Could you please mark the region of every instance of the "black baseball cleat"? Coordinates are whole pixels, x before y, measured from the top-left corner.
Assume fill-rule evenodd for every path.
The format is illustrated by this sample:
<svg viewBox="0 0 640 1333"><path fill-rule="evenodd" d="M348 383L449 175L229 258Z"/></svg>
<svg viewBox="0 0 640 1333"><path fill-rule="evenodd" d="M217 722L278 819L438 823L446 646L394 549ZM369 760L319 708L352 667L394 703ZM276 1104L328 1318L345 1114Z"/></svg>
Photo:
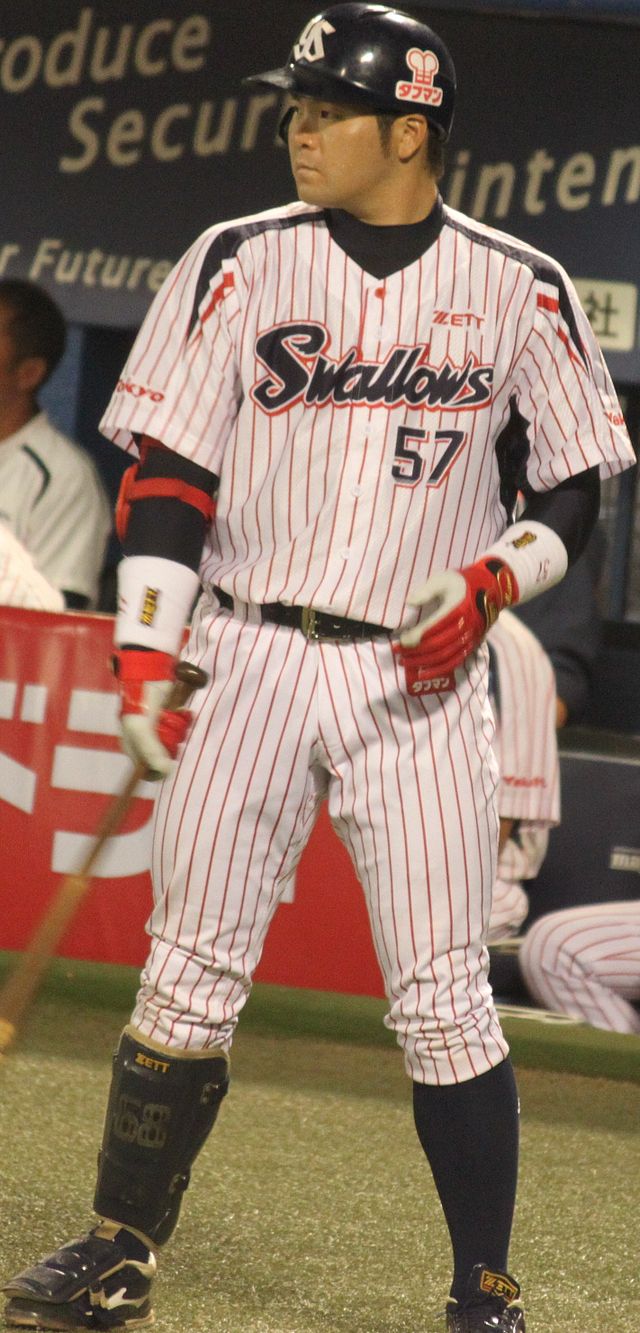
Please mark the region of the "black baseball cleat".
<svg viewBox="0 0 640 1333"><path fill-rule="evenodd" d="M461 1304L452 1299L446 1305L446 1333L525 1333L524 1311L518 1300L520 1293L519 1285L507 1274L491 1270L481 1264L474 1266L469 1280L466 1299Z"/></svg>
<svg viewBox="0 0 640 1333"><path fill-rule="evenodd" d="M151 1283L156 1271L154 1254L131 1231L104 1221L85 1235L65 1245L33 1267L25 1270L3 1287L9 1298L4 1311L4 1322L11 1327L47 1330L126 1330L149 1327L155 1322L150 1297Z"/></svg>

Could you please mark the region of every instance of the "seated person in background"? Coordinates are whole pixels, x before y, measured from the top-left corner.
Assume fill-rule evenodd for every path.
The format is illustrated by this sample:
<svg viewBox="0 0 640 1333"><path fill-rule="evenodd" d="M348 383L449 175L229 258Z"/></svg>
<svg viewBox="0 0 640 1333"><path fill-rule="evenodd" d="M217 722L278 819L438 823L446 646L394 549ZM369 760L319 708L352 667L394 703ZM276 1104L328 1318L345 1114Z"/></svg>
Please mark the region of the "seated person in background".
<svg viewBox="0 0 640 1333"><path fill-rule="evenodd" d="M579 719L587 705L600 637L600 618L596 590L603 557L604 536L598 528L561 585L542 594L532 616L527 605L512 612L503 612L488 636L497 723L496 749L501 770L499 809L501 817L501 852L490 922L489 945L516 933L526 918L529 903L521 883L537 875L545 855L549 827L559 820L559 784L556 752L554 786L545 786L528 749L535 742L540 747L553 745L549 720L556 713L549 674L554 675L558 693L557 726ZM640 1033L640 909L640 900L574 906L551 912L535 921L521 940L517 960L513 961L531 999L543 1007L582 1020L592 1026L624 1033ZM510 837L504 816L516 810L508 802L521 791L538 801L539 824L515 824ZM545 638L549 657L529 632L527 657L518 664L517 635L510 638L504 631L525 630L525 618ZM510 990L514 979L508 968L498 969L499 959L492 955L492 982L496 990L502 974ZM521 788L508 780L511 770L522 780L527 761L530 775Z"/></svg>
<svg viewBox="0 0 640 1333"><path fill-rule="evenodd" d="M99 581L111 524L110 506L89 454L55 429L38 405L37 394L62 358L66 339L65 320L52 298L35 284L22 280L1 279L0 284L0 522L6 525L30 555L36 568L52 586L63 594L65 607L80 609L96 605Z"/></svg>
<svg viewBox="0 0 640 1333"><path fill-rule="evenodd" d="M5 524L0 523L0 605L21 607L58 612L65 610L65 603L63 595L57 588L53 587L36 568L29 553Z"/></svg>
<svg viewBox="0 0 640 1333"><path fill-rule="evenodd" d="M498 807L500 818L500 849L497 878L494 886L488 940L491 944L517 933L528 913L528 898L523 884L537 875L546 852L549 828L560 821L559 767L556 733L556 695L554 671L548 656L535 636L512 612L504 610L487 637L490 655L490 687L496 722L495 750L500 772Z"/></svg>
<svg viewBox="0 0 640 1333"><path fill-rule="evenodd" d="M579 721L585 712L591 694L594 666L601 644L602 615L598 599L598 586L602 573L605 551L605 537L602 528L596 524L584 550L568 571L564 579L532 601L514 608L514 613L536 636L549 655L555 672L557 699L557 727Z"/></svg>
<svg viewBox="0 0 640 1333"><path fill-rule="evenodd" d="M633 1002L640 1001L640 900L586 905L558 910L539 918L524 937L519 955L520 968L530 994L545 1008L564 1013L595 1027L621 1033L640 1033L640 1013Z"/></svg>

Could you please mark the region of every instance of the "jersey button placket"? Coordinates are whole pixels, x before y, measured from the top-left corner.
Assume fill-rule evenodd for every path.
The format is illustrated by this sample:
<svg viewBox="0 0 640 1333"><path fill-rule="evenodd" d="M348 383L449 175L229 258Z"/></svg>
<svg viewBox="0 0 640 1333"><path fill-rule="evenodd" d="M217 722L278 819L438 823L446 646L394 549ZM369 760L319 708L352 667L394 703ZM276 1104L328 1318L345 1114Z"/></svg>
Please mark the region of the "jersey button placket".
<svg viewBox="0 0 640 1333"><path fill-rule="evenodd" d="M373 309L375 314L378 319L378 325L373 329L381 343L385 338L386 332L386 326L384 320L384 306L386 291L384 284L376 286L374 290L374 294L377 300L374 304Z"/></svg>

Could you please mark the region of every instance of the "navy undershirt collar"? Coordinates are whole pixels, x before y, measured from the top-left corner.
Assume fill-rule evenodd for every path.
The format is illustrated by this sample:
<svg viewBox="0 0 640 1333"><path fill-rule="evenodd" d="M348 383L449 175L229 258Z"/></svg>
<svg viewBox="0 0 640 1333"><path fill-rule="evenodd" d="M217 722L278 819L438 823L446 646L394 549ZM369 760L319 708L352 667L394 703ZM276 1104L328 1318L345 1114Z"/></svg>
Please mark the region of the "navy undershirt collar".
<svg viewBox="0 0 640 1333"><path fill-rule="evenodd" d="M368 224L341 210L328 208L325 213L327 226L334 242L363 269L377 278L384 278L416 261L436 241L444 224L444 212L441 198L438 194L434 207L425 219L413 224L389 226L379 226Z"/></svg>

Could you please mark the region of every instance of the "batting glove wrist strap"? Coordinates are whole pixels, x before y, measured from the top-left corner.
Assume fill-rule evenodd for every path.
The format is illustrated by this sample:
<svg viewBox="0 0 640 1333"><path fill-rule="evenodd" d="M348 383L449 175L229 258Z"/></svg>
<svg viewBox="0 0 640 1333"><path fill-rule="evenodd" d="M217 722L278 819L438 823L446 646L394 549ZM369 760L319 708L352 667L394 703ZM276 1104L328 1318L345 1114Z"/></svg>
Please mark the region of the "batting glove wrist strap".
<svg viewBox="0 0 640 1333"><path fill-rule="evenodd" d="M188 710L168 710L163 708L175 677L175 660L168 654L131 648L121 650L114 655L114 669L118 682L120 697L121 744L126 754L135 762L145 762L149 779L162 778L170 772L179 747L186 735L192 716Z"/></svg>
<svg viewBox="0 0 640 1333"><path fill-rule="evenodd" d="M568 566L568 554L563 542L556 532L545 524L535 521L527 522L525 518L510 526L501 538L490 547L483 558L496 557L506 563L512 571L517 582L518 592L517 601L525 602L559 582L563 578Z"/></svg>
<svg viewBox="0 0 640 1333"><path fill-rule="evenodd" d="M199 588L199 577L195 571L179 562L158 557L141 555L124 558L118 566L118 606L114 637L116 645L133 644L177 656L181 647L185 624L188 619Z"/></svg>
<svg viewBox="0 0 640 1333"><path fill-rule="evenodd" d="M425 607L425 613L417 625L401 634L399 643L393 646L404 667L408 693L423 694L449 690L455 685L453 673L478 646L502 609L518 601L518 586L510 568L498 557L488 556L459 571L449 570L434 575L410 599L410 604Z"/></svg>
<svg viewBox="0 0 640 1333"><path fill-rule="evenodd" d="M175 659L169 654L132 648L127 648L113 653L113 670L120 687L121 696L124 700L125 693L145 681L156 680L171 681L175 680Z"/></svg>
<svg viewBox="0 0 640 1333"><path fill-rule="evenodd" d="M402 632L394 650L399 656L405 671L408 692L412 694L436 693L453 689L455 685L454 672L479 645L502 609L528 599L559 581L567 568L567 552L558 535L542 523L521 521L515 524L474 563L460 570L448 570L433 575L409 599L409 605L421 608L423 614L416 625Z"/></svg>

